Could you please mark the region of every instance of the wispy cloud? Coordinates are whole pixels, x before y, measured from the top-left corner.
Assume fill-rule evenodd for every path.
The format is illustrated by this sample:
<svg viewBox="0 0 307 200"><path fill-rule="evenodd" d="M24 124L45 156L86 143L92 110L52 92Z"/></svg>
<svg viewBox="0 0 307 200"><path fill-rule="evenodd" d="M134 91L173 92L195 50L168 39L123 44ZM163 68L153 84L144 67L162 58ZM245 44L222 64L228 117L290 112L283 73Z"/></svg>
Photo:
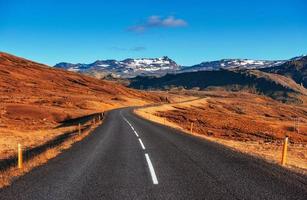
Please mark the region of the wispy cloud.
<svg viewBox="0 0 307 200"><path fill-rule="evenodd" d="M176 18L173 16L163 17L154 15L149 17L148 17L146 21L143 23L129 27L128 29L129 31L138 32L143 32L151 28L157 28L162 27L166 28L183 27L187 26L188 24L185 20L177 18Z"/></svg>
<svg viewBox="0 0 307 200"><path fill-rule="evenodd" d="M140 46L136 46L138 47L134 47L129 50L133 51L142 51L146 50L146 47Z"/></svg>
<svg viewBox="0 0 307 200"><path fill-rule="evenodd" d="M119 51L133 51L137 52L138 51L142 51L146 50L146 47L142 46L138 46L130 48L120 47L113 47L109 48L112 50Z"/></svg>

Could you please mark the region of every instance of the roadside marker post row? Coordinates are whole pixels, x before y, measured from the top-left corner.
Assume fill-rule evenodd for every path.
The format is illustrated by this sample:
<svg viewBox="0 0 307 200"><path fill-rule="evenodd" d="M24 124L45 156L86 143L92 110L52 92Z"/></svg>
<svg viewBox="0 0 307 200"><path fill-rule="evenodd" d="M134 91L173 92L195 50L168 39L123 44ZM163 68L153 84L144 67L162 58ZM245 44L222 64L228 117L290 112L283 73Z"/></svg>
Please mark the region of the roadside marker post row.
<svg viewBox="0 0 307 200"><path fill-rule="evenodd" d="M282 153L281 164L283 166L287 165L286 164L287 158L288 142L288 138L287 136L284 140ZM192 122L191 121L190 128L190 133L193 134L193 127L194 123Z"/></svg>
<svg viewBox="0 0 307 200"><path fill-rule="evenodd" d="M104 114L105 113L102 113L98 114L98 121L102 121ZM96 122L97 116L96 118L95 116L92 120L92 122L95 126Z"/></svg>
<svg viewBox="0 0 307 200"><path fill-rule="evenodd" d="M281 164L283 166L287 165L286 164L287 159L288 143L288 139L289 141L288 137L285 137L283 145L282 153ZM190 133L193 134L193 128L194 124L195 123L191 122L190 127ZM297 121L295 127L296 131L300 130L299 129L299 126ZM164 125L165 123L165 118L164 120Z"/></svg>
<svg viewBox="0 0 307 200"><path fill-rule="evenodd" d="M18 162L17 164L19 169L22 169L23 167L23 155L22 146L19 142L18 144L17 153L17 162ZM98 118L100 122L103 119L104 113L102 113L98 115ZM79 136L82 132L81 131L81 123L79 123L78 126L78 130ZM94 117L93 122L95 125L95 119Z"/></svg>

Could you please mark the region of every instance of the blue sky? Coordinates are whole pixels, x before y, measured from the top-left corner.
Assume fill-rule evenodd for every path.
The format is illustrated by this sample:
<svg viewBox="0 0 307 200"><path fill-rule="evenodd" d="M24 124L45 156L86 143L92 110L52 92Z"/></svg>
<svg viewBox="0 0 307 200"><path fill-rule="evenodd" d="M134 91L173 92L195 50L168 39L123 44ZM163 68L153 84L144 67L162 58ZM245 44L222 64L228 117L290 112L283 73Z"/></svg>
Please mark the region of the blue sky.
<svg viewBox="0 0 307 200"><path fill-rule="evenodd" d="M197 0L124 0L100 1L88 0L84 1L70 0L0 0L0 50L47 64L52 65L62 61L77 63L89 63L99 59L122 59L130 57L136 58L143 57L158 57L166 55L183 65L191 65L206 61L227 58L277 59L285 59L307 53L307 2L303 0L256 0L252 1L244 0L219 0L213 1Z"/></svg>

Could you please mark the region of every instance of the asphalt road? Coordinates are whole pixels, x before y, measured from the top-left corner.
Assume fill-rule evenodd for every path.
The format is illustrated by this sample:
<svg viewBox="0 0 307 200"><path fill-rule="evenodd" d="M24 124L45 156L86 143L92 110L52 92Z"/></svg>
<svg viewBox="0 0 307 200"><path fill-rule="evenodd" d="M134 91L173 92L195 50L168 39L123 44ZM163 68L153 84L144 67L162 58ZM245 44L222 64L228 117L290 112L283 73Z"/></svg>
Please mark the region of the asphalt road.
<svg viewBox="0 0 307 200"><path fill-rule="evenodd" d="M9 187L0 190L0 199L37 199L41 200L48 199L71 199L75 200L96 199L186 199L291 199L307 199L307 177L291 172L280 167L233 151L224 147L180 132L180 131L147 121L136 116L131 112L131 108L112 111L107 114L104 124L98 128L89 136L46 164L33 170L24 176L19 178Z"/></svg>

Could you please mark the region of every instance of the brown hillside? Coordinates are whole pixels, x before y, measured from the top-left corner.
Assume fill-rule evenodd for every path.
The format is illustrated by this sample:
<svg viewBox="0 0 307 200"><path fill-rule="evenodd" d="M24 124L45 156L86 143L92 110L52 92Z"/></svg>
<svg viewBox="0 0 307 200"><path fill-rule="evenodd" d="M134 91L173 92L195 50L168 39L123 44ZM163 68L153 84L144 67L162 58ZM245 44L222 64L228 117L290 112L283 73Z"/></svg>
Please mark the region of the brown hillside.
<svg viewBox="0 0 307 200"><path fill-rule="evenodd" d="M164 99L158 96L130 89L115 83L96 79L79 74L53 68L5 53L0 53L0 147L2 156L8 156L16 148L18 141L27 146L34 146L51 139L67 130L65 129L56 129L62 121L82 116L115 108L131 105L143 105L149 103L158 102Z"/></svg>

